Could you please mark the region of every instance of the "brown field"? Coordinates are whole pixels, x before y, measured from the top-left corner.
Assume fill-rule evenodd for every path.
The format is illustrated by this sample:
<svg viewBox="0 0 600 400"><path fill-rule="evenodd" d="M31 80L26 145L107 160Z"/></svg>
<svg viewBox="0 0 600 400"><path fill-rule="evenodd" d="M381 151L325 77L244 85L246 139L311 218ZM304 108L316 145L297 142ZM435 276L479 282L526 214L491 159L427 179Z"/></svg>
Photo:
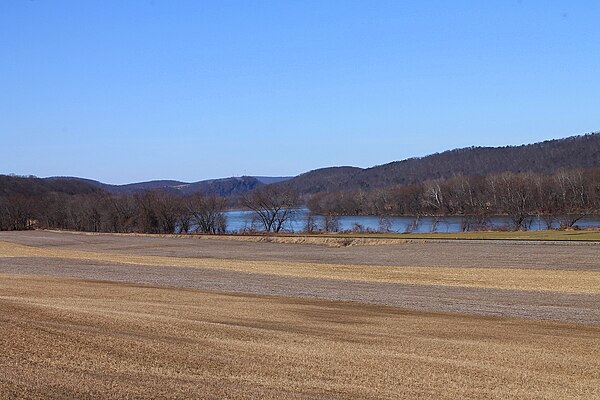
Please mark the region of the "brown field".
<svg viewBox="0 0 600 400"><path fill-rule="evenodd" d="M316 242L301 244L147 236L95 235L36 231L0 233L0 398L443 398L527 399L600 398L600 246L592 243L555 243L500 241L455 241L407 240L368 246L328 247Z"/></svg>

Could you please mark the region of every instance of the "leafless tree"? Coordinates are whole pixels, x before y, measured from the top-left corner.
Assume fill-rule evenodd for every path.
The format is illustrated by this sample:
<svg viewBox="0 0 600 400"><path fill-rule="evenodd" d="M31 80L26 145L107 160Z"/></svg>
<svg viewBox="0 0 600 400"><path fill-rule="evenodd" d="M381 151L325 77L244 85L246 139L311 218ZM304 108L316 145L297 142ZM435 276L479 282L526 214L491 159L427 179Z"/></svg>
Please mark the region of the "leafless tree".
<svg viewBox="0 0 600 400"><path fill-rule="evenodd" d="M135 223L137 208L134 197L130 195L123 195L121 196L108 196L107 200L108 204L106 215L108 230L115 232L133 232L135 229Z"/></svg>
<svg viewBox="0 0 600 400"><path fill-rule="evenodd" d="M276 186L270 185L258 188L250 194L243 197L242 201L245 207L253 211L264 232L279 232L284 228L286 223L293 217L295 209L298 205L298 196L294 191Z"/></svg>
<svg viewBox="0 0 600 400"><path fill-rule="evenodd" d="M578 170L562 170L555 177L558 191L559 208L564 211L560 217L562 226L567 227L572 227L580 220L591 212L591 203L586 182L582 171Z"/></svg>
<svg viewBox="0 0 600 400"><path fill-rule="evenodd" d="M224 198L213 196L205 196L200 194L196 194L189 197L186 202L188 214L192 216L192 223L196 225L196 231L198 232L214 234L226 232L226 224L227 224L225 212L226 206L226 202Z"/></svg>
<svg viewBox="0 0 600 400"><path fill-rule="evenodd" d="M337 232L340 230L339 217L336 215L329 213L323 216L324 225L323 227L324 231L329 233L332 232Z"/></svg>
<svg viewBox="0 0 600 400"><path fill-rule="evenodd" d="M444 209L444 197L442 191L442 183L439 179L434 181L428 181L424 183L424 201L425 205L429 207L433 210L434 214L441 214Z"/></svg>
<svg viewBox="0 0 600 400"><path fill-rule="evenodd" d="M319 228L318 227L316 215L311 212L308 212L306 216L306 221L304 229L304 232L311 233L317 232Z"/></svg>
<svg viewBox="0 0 600 400"><path fill-rule="evenodd" d="M381 232L389 232L391 231L392 225L391 221L389 217L385 215L380 215L378 219L378 231Z"/></svg>
<svg viewBox="0 0 600 400"><path fill-rule="evenodd" d="M528 218L531 210L531 195L532 191L530 183L529 175L525 174L504 173L497 176L492 176L490 180L497 188L498 192L497 199L500 210L504 212L510 217L515 229L527 229L529 224Z"/></svg>
<svg viewBox="0 0 600 400"><path fill-rule="evenodd" d="M14 194L5 199L1 199L0 206L0 228L3 230L24 230L31 229L32 227L34 216L32 200L22 195Z"/></svg>
<svg viewBox="0 0 600 400"><path fill-rule="evenodd" d="M413 232L417 230L420 224L420 216L418 213L414 218L414 220L407 224L407 225L405 228L405 232L408 233Z"/></svg>

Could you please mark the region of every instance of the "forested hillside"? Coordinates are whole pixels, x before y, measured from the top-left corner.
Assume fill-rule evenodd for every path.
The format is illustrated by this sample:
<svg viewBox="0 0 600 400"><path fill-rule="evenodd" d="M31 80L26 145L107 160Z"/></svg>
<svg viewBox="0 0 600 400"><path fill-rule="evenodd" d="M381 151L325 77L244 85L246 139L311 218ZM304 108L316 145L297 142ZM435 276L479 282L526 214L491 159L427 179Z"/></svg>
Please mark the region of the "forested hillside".
<svg viewBox="0 0 600 400"><path fill-rule="evenodd" d="M61 193L71 195L96 193L102 191L99 187L84 180L76 179L71 179L51 180L39 178L32 176L25 177L10 175L0 175L0 197L23 196L27 197L49 193Z"/></svg>
<svg viewBox="0 0 600 400"><path fill-rule="evenodd" d="M447 151L420 158L413 158L364 169L352 167L324 168L308 172L279 184L302 194L308 194L346 190L360 189L367 190L398 185L412 184L434 179L446 179L457 175L472 176L483 176L504 172L531 172L551 174L561 169L570 169L600 167L600 133L584 135L520 146L492 147L472 147Z"/></svg>
<svg viewBox="0 0 600 400"><path fill-rule="evenodd" d="M119 185L107 184L93 180L73 177L57 177L45 178L45 180L57 182L74 182L78 181L97 188L109 193L118 195L139 193L151 190L159 190L181 195L186 195L198 193L205 195L213 195L225 197L237 196L248 192L256 188L264 185L261 179L274 182L278 182L286 178L259 178L247 176L237 177L207 180L190 183L172 180L159 180Z"/></svg>
<svg viewBox="0 0 600 400"><path fill-rule="evenodd" d="M223 211L229 207L242 207L252 210L267 222L264 229L269 231L274 221L281 228L287 210L305 203L312 212L328 216L361 214L366 215L457 215L473 217L473 226L482 227L491 215L509 215L517 229L526 228L529 215L544 216L549 225L558 220L562 226L571 227L584 216L600 213L600 133L582 136L514 147L459 149L364 169L353 167L332 167L309 172L292 179L276 178L238 177L188 183L176 181L154 181L123 185L109 185L87 179L58 177L46 179L0 175L0 230L17 230L35 227L91 231L159 233L186 232L192 229L208 233L224 232L226 223Z"/></svg>

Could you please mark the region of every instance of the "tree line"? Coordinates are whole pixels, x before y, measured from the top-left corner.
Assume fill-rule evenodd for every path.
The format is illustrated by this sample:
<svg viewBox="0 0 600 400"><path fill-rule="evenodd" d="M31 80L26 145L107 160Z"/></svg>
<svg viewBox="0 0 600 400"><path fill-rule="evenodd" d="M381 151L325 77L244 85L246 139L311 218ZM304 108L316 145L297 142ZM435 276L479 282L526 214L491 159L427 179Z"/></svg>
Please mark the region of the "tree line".
<svg viewBox="0 0 600 400"><path fill-rule="evenodd" d="M558 224L563 227L573 227L581 218L591 214L600 214L600 169L568 169L551 174L507 172L485 176L457 176L447 179L430 180L420 183L367 190L363 189L318 193L303 199L296 192L281 185L267 185L235 198L227 198L211 195L193 194L184 196L168 191L147 191L131 194L112 194L85 186L54 182L51 187L36 178L0 177L0 182L10 183L0 187L0 230L22 230L36 228L72 230L94 232L155 233L189 233L193 232L217 234L227 232L226 210L231 207L242 207L253 212L254 217L253 230L278 233L285 229L300 204L306 204L311 212L306 222L305 231L338 231L338 217L342 215L413 216L463 216L466 230L486 227L491 216L507 215L516 229L527 229L533 216L540 217L549 228ZM315 214L323 216L324 228L317 227Z"/></svg>
<svg viewBox="0 0 600 400"><path fill-rule="evenodd" d="M275 186L262 186L237 198L228 198L197 193L183 196L168 190L149 190L131 194L113 194L83 185L74 186L69 182L47 182L34 177L18 177L0 176L0 200L0 230L25 230L35 228L94 232L137 233L169 234L174 233L199 233L218 234L227 232L226 210L230 207L243 207L253 212L256 229L263 232L280 232L293 216L299 201L295 192Z"/></svg>
<svg viewBox="0 0 600 400"><path fill-rule="evenodd" d="M180 196L164 191L150 191L129 195L114 195L98 192L71 194L57 192L50 192L37 195L27 195L15 193L0 198L0 230L24 230L33 228L58 229L94 232L151 233L187 233L192 231L206 233L221 233L226 231L226 220L224 212L226 205L225 198L198 195Z"/></svg>
<svg viewBox="0 0 600 400"><path fill-rule="evenodd" d="M527 145L498 147L471 147L446 151L425 156L396 161L363 169L354 167L331 167L314 170L285 181L281 184L302 194L309 194L362 189L368 191L398 185L418 184L427 180L448 179L457 175L470 176L474 175L485 176L507 172L532 172L540 174L556 174L560 169L595 168L600 167L600 132L562 139L552 140Z"/></svg>
<svg viewBox="0 0 600 400"><path fill-rule="evenodd" d="M351 190L317 194L308 199L308 206L311 212L322 215L437 216L464 216L468 228L484 227L491 216L507 215L516 229L527 229L531 216L538 216L544 220L549 229L556 223L563 227L572 227L582 218L587 215L600 213L600 169L570 169L551 174L505 172L486 176L457 176L447 179L429 180L421 183L370 190Z"/></svg>

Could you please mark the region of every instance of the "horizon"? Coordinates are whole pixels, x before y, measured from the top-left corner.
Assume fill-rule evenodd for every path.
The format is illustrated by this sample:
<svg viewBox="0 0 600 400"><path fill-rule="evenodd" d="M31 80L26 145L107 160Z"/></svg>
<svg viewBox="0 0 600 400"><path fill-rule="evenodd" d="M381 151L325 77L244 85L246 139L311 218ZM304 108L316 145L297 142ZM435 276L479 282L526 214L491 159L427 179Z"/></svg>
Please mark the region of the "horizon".
<svg viewBox="0 0 600 400"><path fill-rule="evenodd" d="M105 184L117 186L123 186L144 183L164 181L172 181L184 184L191 184L215 180L221 180L233 178L237 178L250 177L259 179L262 178L283 178L290 179L306 173L323 169L334 168L354 168L367 169L377 167L391 163L405 161L413 159L419 159L447 152L476 148L490 148L495 149L507 147L515 147L533 145L540 143L561 140L566 140L591 135L600 135L600 131L594 131L585 133L563 137L542 140L542 141L530 143L512 144L497 146L470 146L448 149L437 152L419 156L408 157L400 160L392 160L386 163L363 167L359 167L352 165L335 165L319 167L314 169L301 172L295 175L265 175L255 174L232 176L215 177L206 179L185 181L172 178L161 178L138 181L133 181L122 183L117 183L107 182L94 178L72 175L62 175L40 176L28 174L23 174L7 173L7 175L22 177L27 177L31 176L37 178L45 179L56 178L72 178L96 181Z"/></svg>
<svg viewBox="0 0 600 400"><path fill-rule="evenodd" d="M316 169L345 165L365 168L459 148L516 146L598 131L600 119L595 107L600 80L599 30L594 28L600 5L594 1L545 3L540 1L472 3L327 2L294 3L272 2L250 3L231 1L215 3L150 1L133 3L64 1L59 3L19 2L0 4L0 85L2 89L0 133L4 146L0 174L83 177L115 185L164 179L191 182L237 176L294 176Z"/></svg>

